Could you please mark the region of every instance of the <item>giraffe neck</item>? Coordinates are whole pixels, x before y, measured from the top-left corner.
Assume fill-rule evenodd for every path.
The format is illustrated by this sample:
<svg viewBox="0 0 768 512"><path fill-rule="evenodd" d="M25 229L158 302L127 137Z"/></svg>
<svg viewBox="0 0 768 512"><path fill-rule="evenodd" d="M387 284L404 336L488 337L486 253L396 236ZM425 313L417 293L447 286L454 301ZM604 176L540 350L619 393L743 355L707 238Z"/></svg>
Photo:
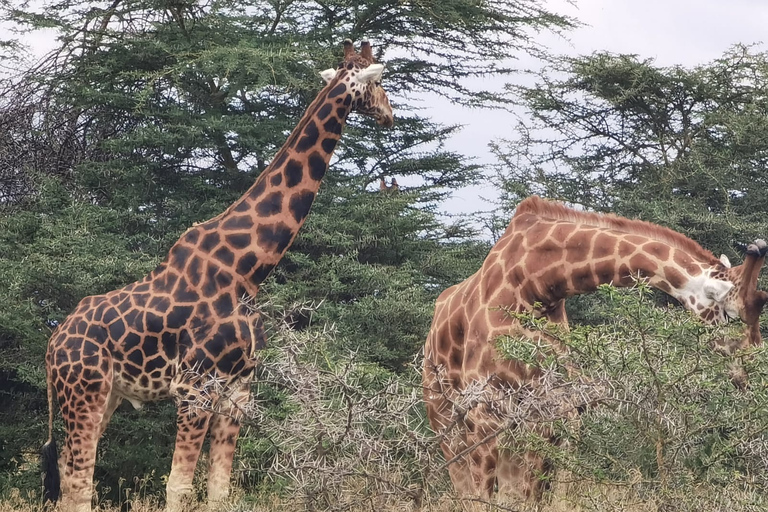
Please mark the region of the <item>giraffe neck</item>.
<svg viewBox="0 0 768 512"><path fill-rule="evenodd" d="M282 147L247 192L220 215L200 225L201 230L218 232L217 244L221 241L233 255L232 259L235 272L245 278L246 288L254 294L294 240L308 215L350 112L353 98L346 85L337 78L325 87L309 107Z"/></svg>
<svg viewBox="0 0 768 512"><path fill-rule="evenodd" d="M515 266L506 268L502 279L507 289L519 289L522 305L531 306L537 302L547 306L571 296L591 292L601 285L631 286L637 277L646 279L650 285L667 293L694 309L705 284L719 271L718 261L713 258L705 258L700 254L691 254L686 247L679 247L667 240L658 240L650 234L623 233L614 229L564 220L541 219L524 216L518 226L505 234L504 249L496 257L503 261L516 262ZM503 251L509 251L506 258Z"/></svg>

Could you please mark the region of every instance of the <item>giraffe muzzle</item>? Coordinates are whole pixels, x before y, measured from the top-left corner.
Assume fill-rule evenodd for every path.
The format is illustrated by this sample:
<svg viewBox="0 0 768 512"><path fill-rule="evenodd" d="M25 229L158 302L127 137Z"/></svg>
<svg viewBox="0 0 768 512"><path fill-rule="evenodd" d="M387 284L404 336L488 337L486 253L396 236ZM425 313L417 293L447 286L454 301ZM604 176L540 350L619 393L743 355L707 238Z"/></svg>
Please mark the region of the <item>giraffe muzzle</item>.
<svg viewBox="0 0 768 512"><path fill-rule="evenodd" d="M393 115L389 114L387 115L381 115L376 117L376 120L379 125L384 127L387 128L392 128L394 124L394 120Z"/></svg>

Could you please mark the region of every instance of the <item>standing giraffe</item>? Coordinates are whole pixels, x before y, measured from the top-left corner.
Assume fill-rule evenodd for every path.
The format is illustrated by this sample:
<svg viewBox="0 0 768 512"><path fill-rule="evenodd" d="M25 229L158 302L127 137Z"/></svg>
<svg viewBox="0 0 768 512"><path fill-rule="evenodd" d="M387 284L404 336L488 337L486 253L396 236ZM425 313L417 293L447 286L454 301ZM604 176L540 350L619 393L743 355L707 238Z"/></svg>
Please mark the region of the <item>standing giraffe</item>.
<svg viewBox="0 0 768 512"><path fill-rule="evenodd" d="M491 250L479 271L464 281L445 290L437 300L432 325L426 341L423 374L424 395L431 426L436 433L445 435L441 446L449 466L451 480L457 493L489 498L496 488L501 496L539 498L542 489L540 477L549 470L542 457L532 452L516 453L499 449L495 434L502 428L505 419L494 413L492 405L481 405L464 412L453 403L480 383L489 386L495 398L526 384L535 386L540 372L518 361L502 359L493 346L500 335L521 334L549 341L544 335L525 330L509 312L530 312L566 329L565 298L593 291L600 285L632 286L634 277L643 277L654 287L670 294L708 325L739 317L746 325L744 345L760 345L759 316L768 294L757 290L757 278L768 247L762 240L750 245L743 265L732 268L724 255L719 260L695 242L674 231L650 223L613 216L575 211L533 196L522 202L503 236ZM452 437L447 432L458 425L460 434Z"/></svg>
<svg viewBox="0 0 768 512"><path fill-rule="evenodd" d="M59 493L57 454L52 432L55 398L59 402L67 432L60 468L63 509L76 512L91 511L92 483L97 443L116 407L126 398L137 408L142 402L172 398L178 403L176 446L167 486L167 510L176 511L191 493L193 475L206 432L210 432L209 503L228 497L230 475L239 428L238 409L247 400L256 351L266 343L260 319L239 302L243 296L254 296L293 241L305 221L350 111L372 116L381 126L392 127L394 117L386 94L379 83L384 66L375 62L370 44L363 41L359 55L350 40L344 41L344 59L338 67L320 73L327 84L310 106L286 142L249 190L223 213L186 231L170 250L165 260L142 280L106 294L85 298L51 336L46 357L49 410L49 440L43 448L45 496L55 502ZM232 392L218 401L216 415L194 406L204 377L214 377Z"/></svg>

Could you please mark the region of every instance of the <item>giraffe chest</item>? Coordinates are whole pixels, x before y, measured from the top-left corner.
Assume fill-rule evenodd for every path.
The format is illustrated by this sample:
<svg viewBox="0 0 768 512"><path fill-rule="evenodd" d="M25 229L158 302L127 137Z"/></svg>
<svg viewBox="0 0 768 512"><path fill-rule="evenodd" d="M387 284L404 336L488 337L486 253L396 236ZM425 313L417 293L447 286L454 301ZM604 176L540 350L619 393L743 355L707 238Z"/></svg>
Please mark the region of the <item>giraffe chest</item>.
<svg viewBox="0 0 768 512"><path fill-rule="evenodd" d="M141 403L166 399L170 397L170 388L172 379L176 372L174 361L158 361L151 365L138 366L123 364L116 361L114 365L113 392L131 402L136 408L140 407Z"/></svg>

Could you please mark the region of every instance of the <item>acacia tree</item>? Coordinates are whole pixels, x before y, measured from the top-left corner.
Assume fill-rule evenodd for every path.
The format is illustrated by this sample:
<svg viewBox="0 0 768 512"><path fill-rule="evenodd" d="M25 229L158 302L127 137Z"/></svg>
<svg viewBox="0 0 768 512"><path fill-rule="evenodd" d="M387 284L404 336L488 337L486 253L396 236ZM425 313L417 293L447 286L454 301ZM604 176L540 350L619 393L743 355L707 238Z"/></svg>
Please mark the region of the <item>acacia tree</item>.
<svg viewBox="0 0 768 512"><path fill-rule="evenodd" d="M748 241L768 234L764 196L768 150L766 123L768 108L768 62L766 54L738 45L710 64L688 69L679 66L661 67L635 56L600 53L582 57L561 59L555 66L539 75L538 85L513 89L533 120L520 128L518 140L499 143L496 147L502 178L510 202L531 192L580 204L586 207L646 219L686 233L709 249L733 255L732 241Z"/></svg>
<svg viewBox="0 0 768 512"><path fill-rule="evenodd" d="M32 109L19 133L35 134L38 140L10 137L24 146L11 151L41 158L3 158L3 175L21 184L0 201L0 279L8 285L0 288L0 377L8 390L23 387L28 396L3 395L0 416L4 474L18 486L36 487L36 471L19 472L24 450L33 451L43 437L45 407L43 353L50 330L85 295L105 292L138 278L153 268L184 229L223 210L260 174L321 85L316 72L338 61L343 38L370 38L388 67L384 78L398 114L395 130L384 133L353 117L306 226L260 296L282 306L306 300L324 301L314 321L338 324L337 348L359 350L365 358L397 369L417 351L424 339L435 293L476 269L485 247L463 229L447 229L436 216L438 202L453 189L476 180L480 171L460 154L444 149L444 141L457 128L438 126L421 117L409 97L415 93L443 94L468 104L491 103L502 99L463 87L463 78L511 71L500 64L512 51L540 51L526 29L566 29L572 22L545 10L539 1L359 2L141 2L116 0L108 3L65 1L35 10L24 3L4 2L1 17L21 28L49 27L57 32L60 46L35 67L5 79L6 89L31 91L25 96L13 96L1 106L11 119L22 104ZM174 427L164 406L125 419L119 413L102 442L97 479L116 490L119 476L161 474L168 469ZM414 184L398 194L379 194L375 183L383 176ZM312 328L297 307L295 328ZM161 486L157 478L148 480L148 490Z"/></svg>

